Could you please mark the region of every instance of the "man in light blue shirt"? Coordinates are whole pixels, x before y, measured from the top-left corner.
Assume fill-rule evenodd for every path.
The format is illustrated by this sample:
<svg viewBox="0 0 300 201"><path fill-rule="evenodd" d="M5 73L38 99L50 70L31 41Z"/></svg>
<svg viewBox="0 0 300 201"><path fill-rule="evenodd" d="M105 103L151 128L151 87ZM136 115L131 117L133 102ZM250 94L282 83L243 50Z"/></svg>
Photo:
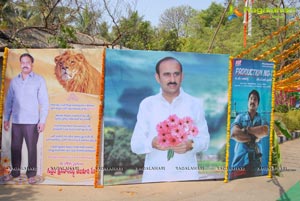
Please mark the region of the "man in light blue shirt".
<svg viewBox="0 0 300 201"><path fill-rule="evenodd" d="M268 136L269 128L268 122L257 112L258 106L259 106L260 98L258 91L252 90L248 96L248 111L244 113L239 114L234 121L231 126L231 138L236 141L232 163L230 170L230 179L262 175L262 171L264 168L261 163L262 153L262 148L261 139Z"/></svg>
<svg viewBox="0 0 300 201"><path fill-rule="evenodd" d="M47 89L45 81L42 77L32 72L34 59L29 53L25 53L20 56L20 63L21 73L14 78L10 83L5 102L4 125L5 132L9 130L11 120L12 124L11 133L12 133L11 140L11 151L12 169L10 175L5 176L5 181L9 181L16 177L20 176L22 148L23 139L25 139L28 152L28 166L26 170L26 174L28 178L28 182L32 184L36 183L35 177L37 172L37 145L39 134L44 131L46 120L48 113L49 102Z"/></svg>

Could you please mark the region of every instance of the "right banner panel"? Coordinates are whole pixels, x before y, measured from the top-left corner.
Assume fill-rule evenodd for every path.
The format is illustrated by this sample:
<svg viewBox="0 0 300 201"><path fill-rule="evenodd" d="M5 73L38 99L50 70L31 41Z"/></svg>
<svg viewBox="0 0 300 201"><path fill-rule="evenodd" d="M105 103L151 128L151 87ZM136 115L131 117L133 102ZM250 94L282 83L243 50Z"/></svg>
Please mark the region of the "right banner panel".
<svg viewBox="0 0 300 201"><path fill-rule="evenodd" d="M224 178L230 180L240 178L267 175L269 170L270 154L270 143L272 119L272 97L273 69L274 63L270 62L239 59L231 59L231 66L230 77L231 93L228 94L230 103L228 128L229 154L227 155L228 163L228 177Z"/></svg>

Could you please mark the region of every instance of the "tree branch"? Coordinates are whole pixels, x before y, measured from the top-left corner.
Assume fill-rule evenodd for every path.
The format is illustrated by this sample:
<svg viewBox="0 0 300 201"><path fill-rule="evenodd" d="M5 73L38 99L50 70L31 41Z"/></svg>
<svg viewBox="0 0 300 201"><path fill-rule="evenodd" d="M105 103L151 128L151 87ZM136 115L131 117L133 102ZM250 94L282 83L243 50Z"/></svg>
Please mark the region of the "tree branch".
<svg viewBox="0 0 300 201"><path fill-rule="evenodd" d="M122 36L122 34L118 25L114 17L110 11L108 7L107 2L106 0L103 0L105 9L112 20L113 23L117 30L118 35L116 39L112 42L113 46Z"/></svg>

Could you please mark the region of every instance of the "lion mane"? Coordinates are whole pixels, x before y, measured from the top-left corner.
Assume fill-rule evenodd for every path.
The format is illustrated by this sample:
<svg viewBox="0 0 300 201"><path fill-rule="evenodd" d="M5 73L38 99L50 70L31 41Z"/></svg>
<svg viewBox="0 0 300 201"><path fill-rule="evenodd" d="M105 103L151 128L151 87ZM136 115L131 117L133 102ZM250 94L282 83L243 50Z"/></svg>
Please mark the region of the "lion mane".
<svg viewBox="0 0 300 201"><path fill-rule="evenodd" d="M57 79L62 86L69 92L78 92L99 95L100 93L101 73L94 68L86 59L84 55L80 53L73 53L70 51L66 51L60 55L56 56L54 60L56 64L55 69L55 74Z"/></svg>

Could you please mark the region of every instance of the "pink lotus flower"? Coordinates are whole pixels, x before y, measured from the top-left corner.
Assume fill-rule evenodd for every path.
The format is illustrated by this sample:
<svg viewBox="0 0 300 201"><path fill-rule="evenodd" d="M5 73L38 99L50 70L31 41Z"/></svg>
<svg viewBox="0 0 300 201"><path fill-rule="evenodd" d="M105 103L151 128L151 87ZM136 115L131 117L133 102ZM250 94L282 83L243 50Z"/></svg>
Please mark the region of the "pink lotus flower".
<svg viewBox="0 0 300 201"><path fill-rule="evenodd" d="M166 147L170 147L175 146L183 142L186 142L189 138L189 136L194 136L198 135L199 131L197 127L193 124L193 119L189 117L179 118L177 115L173 114L175 115L170 115L167 119L157 124L156 129L158 133L158 141L161 146ZM169 161L174 155L174 150L170 149L169 148L167 157Z"/></svg>

